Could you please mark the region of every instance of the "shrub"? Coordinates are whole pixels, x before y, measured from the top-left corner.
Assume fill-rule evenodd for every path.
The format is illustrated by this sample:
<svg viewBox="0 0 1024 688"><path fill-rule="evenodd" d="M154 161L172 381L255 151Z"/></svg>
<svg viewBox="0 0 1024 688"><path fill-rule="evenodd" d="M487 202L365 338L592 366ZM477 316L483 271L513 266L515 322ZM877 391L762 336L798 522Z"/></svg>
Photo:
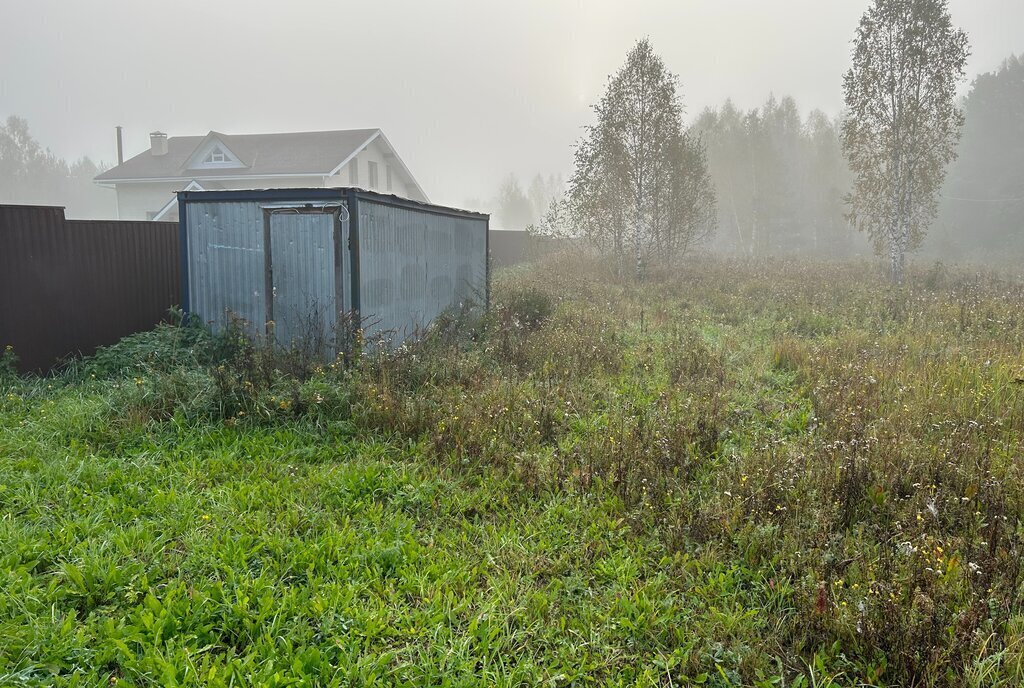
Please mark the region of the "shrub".
<svg viewBox="0 0 1024 688"><path fill-rule="evenodd" d="M940 261L936 261L924 274L922 280L923 285L927 290L935 291L945 287L948 283L950 279L950 273L948 268Z"/></svg>
<svg viewBox="0 0 1024 688"><path fill-rule="evenodd" d="M215 359L224 347L223 339L214 339L206 328L191 319L178 324L161 323L151 330L126 337L115 344L99 348L94 356L79 363L73 363L68 367L72 377L89 377L102 378L130 377L146 371L168 372L180 367L197 367L209 364Z"/></svg>
<svg viewBox="0 0 1024 688"><path fill-rule="evenodd" d="M177 417L191 423L209 421L218 417L213 381L204 368L179 367L166 372L153 370L129 380L120 380L113 383L113 390L108 396L107 424L120 433L129 433L154 422L162 422Z"/></svg>
<svg viewBox="0 0 1024 688"><path fill-rule="evenodd" d="M555 305L553 297L547 292L535 287L529 287L512 290L504 295L498 306L500 312L506 318L530 331L538 329L551 318Z"/></svg>

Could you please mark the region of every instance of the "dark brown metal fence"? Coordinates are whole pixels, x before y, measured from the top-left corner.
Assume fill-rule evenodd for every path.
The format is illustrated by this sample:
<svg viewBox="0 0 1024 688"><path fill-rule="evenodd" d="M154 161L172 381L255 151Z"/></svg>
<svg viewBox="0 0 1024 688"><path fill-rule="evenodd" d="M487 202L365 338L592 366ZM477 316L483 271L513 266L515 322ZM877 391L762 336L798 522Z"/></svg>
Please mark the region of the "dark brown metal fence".
<svg viewBox="0 0 1024 688"><path fill-rule="evenodd" d="M0 205L0 348L12 345L24 370L46 371L67 356L92 354L98 346L114 343L124 336L149 329L168 316L168 309L180 301L180 252L177 223L134 221L66 221L62 207Z"/></svg>
<svg viewBox="0 0 1024 688"><path fill-rule="evenodd" d="M496 267L505 267L535 261L545 256L558 251L566 246L563 240L532 235L524 230L496 230L492 229L489 233L489 246L492 265Z"/></svg>
<svg viewBox="0 0 1024 688"><path fill-rule="evenodd" d="M524 230L490 230L489 235L489 247L492 264L497 267L510 266L531 260L532 237Z"/></svg>

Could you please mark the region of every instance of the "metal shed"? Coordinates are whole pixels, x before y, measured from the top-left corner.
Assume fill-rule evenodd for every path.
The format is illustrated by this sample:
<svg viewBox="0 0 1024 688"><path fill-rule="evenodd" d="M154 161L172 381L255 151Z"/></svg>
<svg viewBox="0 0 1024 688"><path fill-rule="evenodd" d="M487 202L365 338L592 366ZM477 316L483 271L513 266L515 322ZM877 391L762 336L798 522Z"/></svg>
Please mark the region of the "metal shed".
<svg viewBox="0 0 1024 688"><path fill-rule="evenodd" d="M421 331L445 309L462 304L486 307L488 300L488 216L352 188L300 188L263 190L183 191L178 193L182 270L182 307L219 331L235 319L252 335L265 335L282 345L319 338L330 355L342 351L353 322L362 325L366 337L398 344Z"/></svg>

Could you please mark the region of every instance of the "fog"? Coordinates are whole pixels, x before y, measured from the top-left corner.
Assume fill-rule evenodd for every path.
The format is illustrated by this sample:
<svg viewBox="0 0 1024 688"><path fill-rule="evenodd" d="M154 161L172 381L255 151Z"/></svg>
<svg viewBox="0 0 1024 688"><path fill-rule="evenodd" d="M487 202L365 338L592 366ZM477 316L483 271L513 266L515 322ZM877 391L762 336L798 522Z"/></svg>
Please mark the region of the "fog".
<svg viewBox="0 0 1024 688"><path fill-rule="evenodd" d="M865 2L731 0L624 2L603 0L500 2L300 2L242 1L145 3L129 0L81 3L50 0L4 1L0 37L0 118L13 114L26 118L36 139L62 158L114 161L114 125L124 125L126 156L147 148L149 132L158 128L172 135L202 134L211 129L231 133L382 127L433 200L451 204L493 196L503 176L513 172L527 180L536 173L570 173L573 147L606 81L635 40L646 35L680 79L688 117L731 97L740 107L755 107L771 94L793 96L802 110L819 108L835 116L841 108L840 76L849 63L850 40ZM952 18L969 32L974 50L968 73L992 69L1006 56L1024 49L1019 30L1024 24L1024 4L1016 0L953 0Z"/></svg>

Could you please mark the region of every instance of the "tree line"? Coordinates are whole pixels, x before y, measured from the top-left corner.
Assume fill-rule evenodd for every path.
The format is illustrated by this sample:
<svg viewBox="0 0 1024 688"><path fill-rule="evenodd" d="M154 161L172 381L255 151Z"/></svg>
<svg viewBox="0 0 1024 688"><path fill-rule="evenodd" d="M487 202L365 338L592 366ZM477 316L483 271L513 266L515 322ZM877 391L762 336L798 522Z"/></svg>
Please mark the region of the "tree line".
<svg viewBox="0 0 1024 688"><path fill-rule="evenodd" d="M731 102L701 112L691 126L707 147L710 172L718 195L718 230L710 246L715 250L745 255L800 255L843 258L870 253L870 239L851 222L849 204L855 178L843 150L842 118L832 118L816 109L803 118L797 103L791 97L770 98L762 107L743 112ZM928 258L976 260L1024 256L1024 57L1010 56L995 70L976 77L963 100L953 103L963 114L962 134L954 150L946 149L945 154L956 154L940 187L935 189L934 225L930 234L917 239Z"/></svg>
<svg viewBox="0 0 1024 688"><path fill-rule="evenodd" d="M965 122L956 160L952 165L940 200L938 225L929 252L964 256L970 259L983 259L997 255L1024 258L1024 55L1008 57L996 70L977 76L963 104Z"/></svg>
<svg viewBox="0 0 1024 688"><path fill-rule="evenodd" d="M804 118L792 97L771 98L761 107L743 112L730 102L702 112L690 126L684 126L677 76L670 72L647 40L638 41L594 108L595 119L576 146L575 167L565 193L533 228L540 233L568 237L614 259L641 279L648 264L667 265L699 245L747 255L794 254L843 257L871 249L887 259L893 283L903 283L906 255L921 248L930 230L939 226L931 251L944 244L953 259L1024 246L1024 67L1018 58L1009 59L996 73L979 76L963 103L956 96L970 51L967 35L952 24L947 0L874 0L856 26L851 68L841 76L845 109L838 121L816 110Z"/></svg>
<svg viewBox="0 0 1024 688"><path fill-rule="evenodd" d="M717 232L712 246L717 250L750 256L793 254L812 256L846 257L867 251L866 243L851 228L845 217L844 197L850 188L851 176L843 155L839 139L839 123L817 109L803 117L794 98L786 96L780 99L771 96L761 107L743 111L728 100L722 107L705 109L690 127L707 148L709 171L718 197Z"/></svg>
<svg viewBox="0 0 1024 688"><path fill-rule="evenodd" d="M792 96L771 97L762 106L744 111L730 100L697 114L686 128L706 148L708 170L717 196L716 230L705 246L713 251L748 256L781 255L839 258L871 255L870 239L850 223L848 201L854 178L842 149L842 119L814 109L805 114ZM939 192L936 223L921 247L927 258L974 260L1024 256L1024 55L1008 57L997 69L977 76L958 105L965 115L962 134L945 182ZM542 223L552 200L560 197L565 183L553 175L545 193L525 193L514 174L507 176L492 202L477 205L494 209L498 227L521 228ZM536 189L545 178L538 175L528 188Z"/></svg>
<svg viewBox="0 0 1024 688"><path fill-rule="evenodd" d="M491 209L494 215L494 226L504 229L522 229L535 224L544 216L553 201L564 193L565 181L561 175L552 174L546 175L536 174L528 186L524 191L516 174L510 174L502 180L495 198L488 203L482 203L478 200L467 201L469 207Z"/></svg>
<svg viewBox="0 0 1024 688"><path fill-rule="evenodd" d="M115 210L113 192L98 187L92 180L103 169L86 156L71 162L58 157L39 143L32 135L27 120L13 115L0 125L0 203L65 206L68 217L87 218L111 218Z"/></svg>

